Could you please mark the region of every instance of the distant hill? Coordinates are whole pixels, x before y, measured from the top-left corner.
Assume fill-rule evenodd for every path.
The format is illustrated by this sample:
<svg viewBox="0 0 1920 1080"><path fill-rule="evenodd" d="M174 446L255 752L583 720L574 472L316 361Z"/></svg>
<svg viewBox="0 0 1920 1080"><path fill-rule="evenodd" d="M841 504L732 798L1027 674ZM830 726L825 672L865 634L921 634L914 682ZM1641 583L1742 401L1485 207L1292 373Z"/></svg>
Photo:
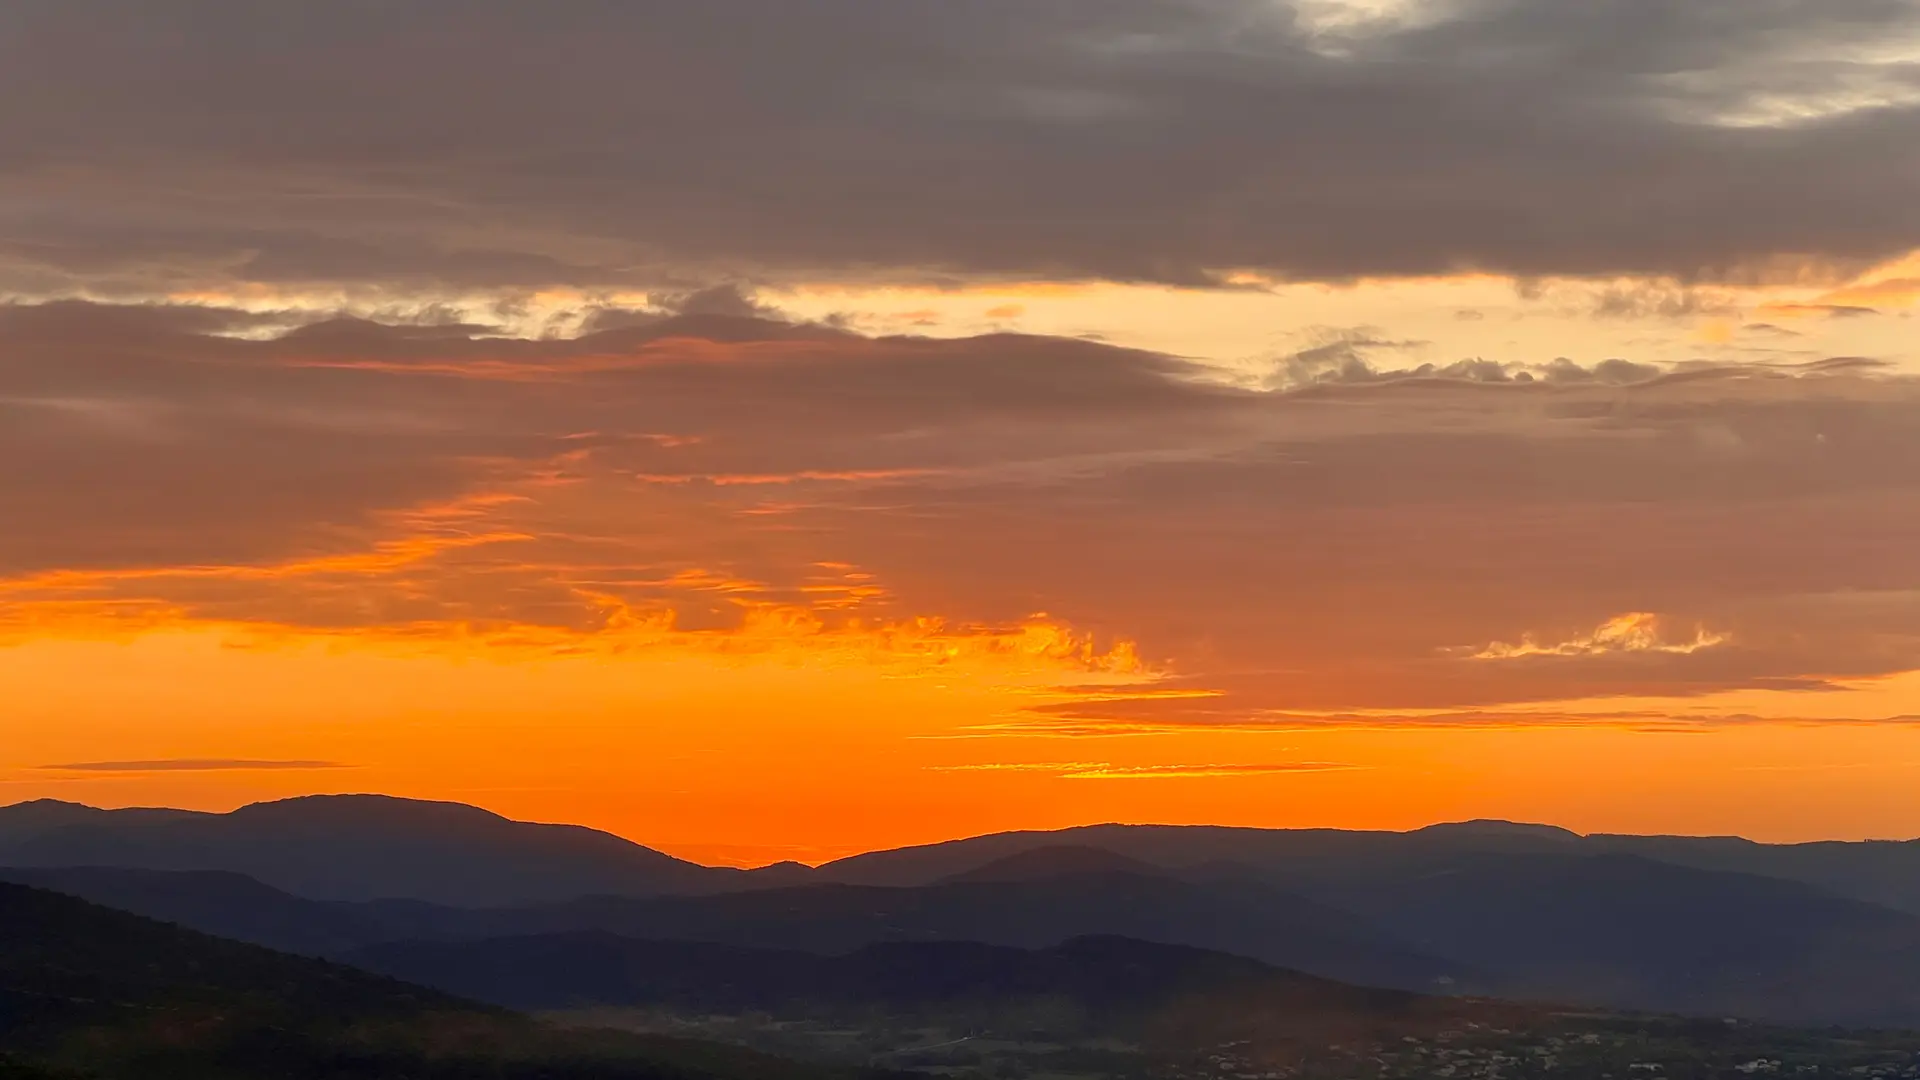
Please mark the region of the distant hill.
<svg viewBox="0 0 1920 1080"><path fill-rule="evenodd" d="M1213 864L1239 864L1258 871L1335 861L1384 859L1393 863L1415 854L1494 850L1563 850L1572 835L1552 828L1472 823L1404 833L1320 829L1280 830L1220 826L1092 825L1045 832L1010 832L859 855L824 864L818 871L820 879L852 884L918 885L949 878L1035 849L1064 846L1099 849L1163 869L1191 869Z"/></svg>
<svg viewBox="0 0 1920 1080"><path fill-rule="evenodd" d="M1181 876L1218 877L1224 867L1294 890L1346 882L1475 854L1628 854L1682 866L1799 881L1835 894L1920 914L1920 841L1768 845L1731 837L1584 836L1552 826L1496 821L1454 822L1403 833L1321 829L1285 830L1208 826L1098 825L1043 832L1013 832L859 855L813 868L789 862L750 871L694 864L602 832L579 827L516 822L470 806L369 796L326 796L257 804L223 815L156 809L106 810L47 800L0 807L0 867L101 867L234 872L313 900L413 899L469 908L535 904L599 895L634 896L697 895L809 884L920 886L950 880L1020 855L1036 861L1009 864L1018 875L1044 870L1049 857L1025 855L1039 849L1074 849L1088 869L1101 851L1121 859L1105 868L1155 869Z"/></svg>
<svg viewBox="0 0 1920 1080"><path fill-rule="evenodd" d="M247 806L226 814L134 810L104 811L45 801L0 808L0 865L19 867L93 866L239 873L301 896L329 900L407 898L470 907L536 903L599 894L646 896L720 891L756 885L752 873L689 863L606 833L576 826L520 823L468 805L367 796L316 796Z"/></svg>
<svg viewBox="0 0 1920 1080"><path fill-rule="evenodd" d="M37 889L0 883L0 1078L75 1076L109 1080L319 1080L352 1076L361 1080L527 1080L786 1077L826 1079L843 1074L719 1046L681 1041L557 1032L510 1013L342 965L291 956L190 931Z"/></svg>
<svg viewBox="0 0 1920 1080"><path fill-rule="evenodd" d="M1625 854L1697 869L1730 871L1801 882L1835 894L1920 914L1920 840L1766 845L1734 837L1585 836L1552 826L1496 821L1476 821L1437 825L1405 833L1321 829L1285 830L1213 826L1097 825L1042 832L1010 832L853 856L819 867L818 879L852 884L919 885L947 879L1031 850L1067 846L1098 849L1168 870L1191 871L1224 865L1238 866L1287 886L1352 881L1475 854Z"/></svg>

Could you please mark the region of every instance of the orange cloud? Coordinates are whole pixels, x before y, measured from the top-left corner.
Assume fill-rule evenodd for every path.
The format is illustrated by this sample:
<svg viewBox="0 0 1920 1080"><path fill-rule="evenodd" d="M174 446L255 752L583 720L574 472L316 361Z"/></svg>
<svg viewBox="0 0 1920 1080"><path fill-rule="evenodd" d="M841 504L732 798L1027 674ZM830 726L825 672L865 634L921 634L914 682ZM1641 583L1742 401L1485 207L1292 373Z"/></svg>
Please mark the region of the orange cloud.
<svg viewBox="0 0 1920 1080"><path fill-rule="evenodd" d="M1633 612L1610 618L1590 633L1558 642L1541 643L1530 635L1523 636L1518 644L1495 642L1470 656L1475 660L1508 660L1532 657L1586 657L1622 653L1642 653L1687 655L1724 644L1731 640L1729 635L1696 628L1692 638L1678 641L1665 640L1662 617L1653 613Z"/></svg>

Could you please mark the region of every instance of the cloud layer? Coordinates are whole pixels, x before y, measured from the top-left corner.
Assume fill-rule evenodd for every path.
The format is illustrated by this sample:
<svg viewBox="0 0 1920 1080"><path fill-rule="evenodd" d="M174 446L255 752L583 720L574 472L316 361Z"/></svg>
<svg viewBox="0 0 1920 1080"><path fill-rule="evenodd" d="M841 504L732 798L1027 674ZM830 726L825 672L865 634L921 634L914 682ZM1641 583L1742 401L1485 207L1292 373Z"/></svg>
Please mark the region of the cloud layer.
<svg viewBox="0 0 1920 1080"><path fill-rule="evenodd" d="M568 340L498 340L465 328L331 321L255 338L239 311L64 304L0 309L0 454L33 467L0 472L0 508L17 527L0 532L0 631L27 635L186 620L336 633L477 634L560 647L702 635L719 644L811 628L932 657L974 649L1050 657L1090 672L1160 672L1162 692L1123 701L1078 697L1056 719L1232 724L1287 711L1460 709L1622 694L1688 696L1741 687L1812 689L1911 667L1920 619L1920 382L1863 364L1377 369L1336 377L1229 386L1177 358L1076 340L1010 335L951 340L880 338L735 314L624 313L619 327Z"/></svg>
<svg viewBox="0 0 1920 1080"><path fill-rule="evenodd" d="M1350 0L988 0L961 5L865 0L711 0L693 5L594 1L247 4L241 0L19 0L0 15L0 280L14 294L148 295L199 290L324 289L365 299L399 283L419 292L571 288L688 291L717 278L1088 277L1197 283L1235 269L1316 280L1481 269L1517 275L1650 274L1741 280L1861 264L1920 248L1920 207L1910 195L1920 139L1920 9L1910 0L1429 0L1389 5Z"/></svg>

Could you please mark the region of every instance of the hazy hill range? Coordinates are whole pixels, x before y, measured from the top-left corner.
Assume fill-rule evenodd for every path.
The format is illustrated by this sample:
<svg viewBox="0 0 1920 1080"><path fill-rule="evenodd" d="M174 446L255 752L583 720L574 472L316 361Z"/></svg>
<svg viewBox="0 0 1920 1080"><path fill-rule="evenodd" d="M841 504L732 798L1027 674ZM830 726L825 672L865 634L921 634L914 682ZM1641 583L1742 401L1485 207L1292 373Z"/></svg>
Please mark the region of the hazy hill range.
<svg viewBox="0 0 1920 1080"><path fill-rule="evenodd" d="M594 829L515 822L475 807L375 796L324 796L255 804L224 815L168 810L105 810L46 800L0 808L0 867L102 866L235 872L313 900L412 899L475 907L538 903L594 895L648 896L701 894L809 883L910 886L931 884L1033 849L1071 847L1111 853L1137 864L1192 876L1229 866L1297 888L1339 884L1470 854L1629 854L1676 865L1799 881L1838 895L1920 913L1920 841L1766 845L1731 837L1584 836L1549 826L1474 821L1401 833L1330 830L1276 830L1205 826L1100 825L1054 831L1005 833L855 856L813 869L790 863L748 871L700 866Z"/></svg>
<svg viewBox="0 0 1920 1080"><path fill-rule="evenodd" d="M1627 854L1681 866L1730 871L1802 882L1835 894L1920 913L1920 840L1769 845L1734 837L1584 836L1557 827L1486 821L1440 825L1404 833L1336 830L1276 830L1212 826L1095 825L1054 831L1005 833L860 855L826 864L815 871L819 878L847 883L909 885L931 883L1031 849L1064 846L1095 848L1154 866L1192 872L1224 863L1296 884L1337 883L1483 853L1580 855Z"/></svg>
<svg viewBox="0 0 1920 1080"><path fill-rule="evenodd" d="M1920 1027L1920 917L1828 893L1794 881L1676 866L1629 855L1535 855L1468 855L1443 866L1418 868L1318 894L1423 950L1475 966L1502 995L1541 1000L1568 1000L1627 1008L1773 1019L1801 1023Z"/></svg>
<svg viewBox="0 0 1920 1080"><path fill-rule="evenodd" d="M1047 873L1027 855L973 871L960 880L921 887L815 886L693 898L597 898L509 909L458 909L413 902L347 903L304 900L234 875L93 869L0 871L8 876L274 947L348 957L381 942L437 940L486 952L485 939L595 933L658 941L704 942L831 955L878 943L980 942L1039 949L1094 933L1212 949L1363 984L1802 1022L1920 1026L1920 918L1775 879L1690 869L1627 856L1466 856L1450 866L1424 865L1308 900L1241 878L1189 881L1123 870Z"/></svg>
<svg viewBox="0 0 1920 1080"><path fill-rule="evenodd" d="M338 956L382 942L603 932L633 938L839 955L879 943L971 942L1039 950L1092 934L1208 949L1351 983L1793 1021L1920 1025L1920 917L1870 897L1901 897L1912 885L1915 844L1758 845L1736 840L1580 836L1548 827L1479 822L1398 833L1119 826L998 835L856 857L813 870L788 866L753 872L700 867L592 830L519 824L470 808L362 796L269 803L224 815L98 810L51 802L0 808L0 879L22 880L212 932L310 955Z"/></svg>
<svg viewBox="0 0 1920 1080"><path fill-rule="evenodd" d="M353 1077L363 1080L518 1080L641 1080L754 1077L828 1079L841 1073L699 1042L560 1032L514 1014L341 965L295 957L182 929L42 890L0 884L0 1077L70 1076L110 1080L314 1080Z"/></svg>
<svg viewBox="0 0 1920 1080"><path fill-rule="evenodd" d="M519 908L461 909L410 902L349 903L308 901L235 875L86 868L0 870L0 878L58 889L212 932L299 952L336 956L368 944L411 938L479 938L592 930L643 938L703 941L764 948L839 954L878 942L975 942L1033 948L1055 945L1075 937L1103 934L1226 951L1313 973L1371 985L1431 989L1457 984L1467 974L1461 966L1422 953L1343 910L1252 882L1202 884L1151 873L1108 871L1016 874L1017 866L1006 875L913 888L833 885L806 886L701 897L596 897Z"/></svg>

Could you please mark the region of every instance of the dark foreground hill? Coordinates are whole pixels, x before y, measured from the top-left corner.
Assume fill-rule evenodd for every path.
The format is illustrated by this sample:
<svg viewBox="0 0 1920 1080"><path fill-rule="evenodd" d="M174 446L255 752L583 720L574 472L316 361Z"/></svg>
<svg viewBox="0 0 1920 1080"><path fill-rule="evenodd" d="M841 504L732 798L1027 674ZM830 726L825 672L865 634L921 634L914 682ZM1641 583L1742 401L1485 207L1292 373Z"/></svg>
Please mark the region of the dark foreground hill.
<svg viewBox="0 0 1920 1080"><path fill-rule="evenodd" d="M1200 1045L1242 1038L1385 1038L1472 1022L1534 1023L1546 1014L1539 1008L1358 987L1278 968L1240 956L1116 937L1084 937L1033 950L966 942L900 942L871 945L837 956L680 941L652 941L588 932L463 942L402 942L370 947L346 958L357 965L478 999L527 1010L579 1009L600 1006L651 1006L692 1014L765 1012L783 1016L833 1017L881 1012L930 1021L964 1016L977 1029L1018 1030L1045 1014L1049 1036L1116 1034L1171 1045Z"/></svg>
<svg viewBox="0 0 1920 1080"><path fill-rule="evenodd" d="M1303 1080L1492 1077L1587 1080L1653 1075L1675 1080L1752 1077L1755 1073L1911 1080L1920 1074L1920 1037L1862 1033L1811 1033L1708 1020L1596 1013L1352 987L1220 953L1114 938L1083 938L1038 951L952 942L877 944L837 957L686 942L641 941L594 933L455 943L402 943L365 950L357 961L409 977L592 1024L623 1024L639 1030L697 1030L824 1061L876 1061L950 1075L997 1077L1225 1078L1297 1077Z"/></svg>
<svg viewBox="0 0 1920 1080"><path fill-rule="evenodd" d="M0 884L0 1077L48 1074L111 1080L328 1080L348 1078L409 1080L645 1078L828 1077L829 1072L720 1046L684 1041L558 1032L520 1016L352 968L227 941L36 889Z"/></svg>

